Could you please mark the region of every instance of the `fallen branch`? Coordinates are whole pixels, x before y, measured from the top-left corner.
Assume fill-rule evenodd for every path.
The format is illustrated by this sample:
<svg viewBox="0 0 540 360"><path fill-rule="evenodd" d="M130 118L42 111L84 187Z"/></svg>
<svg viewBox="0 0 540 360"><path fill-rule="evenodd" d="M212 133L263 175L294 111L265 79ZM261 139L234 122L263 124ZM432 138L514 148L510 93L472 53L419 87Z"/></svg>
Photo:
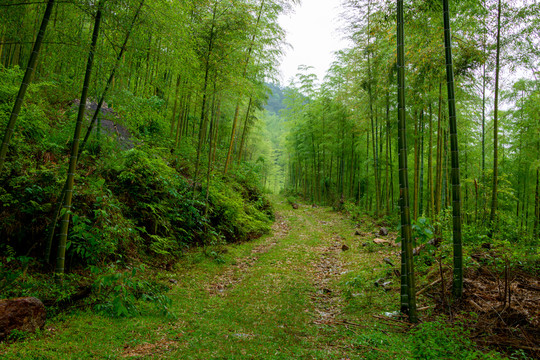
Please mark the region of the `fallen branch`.
<svg viewBox="0 0 540 360"><path fill-rule="evenodd" d="M429 288L434 285L438 284L441 280L440 278L439 278L426 286L420 290L416 293L416 296L418 296L423 293Z"/></svg>

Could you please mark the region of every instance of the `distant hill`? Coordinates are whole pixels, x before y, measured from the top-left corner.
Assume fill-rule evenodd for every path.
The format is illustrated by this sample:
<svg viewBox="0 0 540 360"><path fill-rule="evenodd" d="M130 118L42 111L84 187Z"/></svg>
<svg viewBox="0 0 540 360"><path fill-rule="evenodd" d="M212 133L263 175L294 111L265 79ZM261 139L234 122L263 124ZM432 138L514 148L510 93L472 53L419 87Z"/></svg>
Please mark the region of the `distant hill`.
<svg viewBox="0 0 540 360"><path fill-rule="evenodd" d="M278 84L267 83L266 85L270 90L270 92L267 105L265 107L266 111L274 113L278 115L280 110L286 108L283 102L284 97L283 90Z"/></svg>

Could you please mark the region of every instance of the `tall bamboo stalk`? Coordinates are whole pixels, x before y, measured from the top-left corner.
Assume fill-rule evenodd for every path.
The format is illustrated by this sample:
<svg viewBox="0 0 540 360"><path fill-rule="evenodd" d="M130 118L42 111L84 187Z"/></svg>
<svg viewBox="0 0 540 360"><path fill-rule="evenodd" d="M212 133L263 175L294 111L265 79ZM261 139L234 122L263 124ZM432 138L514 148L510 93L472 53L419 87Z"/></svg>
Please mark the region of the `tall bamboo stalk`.
<svg viewBox="0 0 540 360"><path fill-rule="evenodd" d="M404 31L403 0L397 0L397 60L398 82L398 145L399 167L400 200L401 214L401 235L402 239L401 264L401 311L409 316L410 322L417 322L417 313L416 308L414 272L412 246L412 237L410 213L407 165L406 119L405 98L405 71L404 48Z"/></svg>
<svg viewBox="0 0 540 360"><path fill-rule="evenodd" d="M76 124L71 150L71 154L67 178L67 186L63 209L64 212L61 224L57 256L56 271L55 271L57 278L61 280L61 276L64 272L65 268L65 256L69 224L71 212L71 208L75 174L79 148L81 130L86 108L86 103L94 58L94 55L99 34L102 14L102 0L98 4L93 33L91 46L89 51L87 64Z"/></svg>
<svg viewBox="0 0 540 360"><path fill-rule="evenodd" d="M461 203L460 180L457 123L455 104L454 83L454 79L452 59L451 36L448 0L443 0L444 34L446 64L449 119L451 158L452 174L451 172L452 190L453 233L453 253L454 257L453 282L453 295L457 298L461 298L463 291L463 266L462 243L462 234L461 227L462 223L461 214Z"/></svg>
<svg viewBox="0 0 540 360"><path fill-rule="evenodd" d="M6 157L9 143L15 128L15 124L20 112L27 90L32 80L37 61L52 11L54 4L54 0L49 0L47 4L37 37L34 44L23 79L12 110L5 132L0 151L0 171L1 173Z"/></svg>
<svg viewBox="0 0 540 360"><path fill-rule="evenodd" d="M495 78L494 120L493 123L493 132L494 136L493 141L493 173L492 192L490 220L490 229L488 235L492 238L494 231L496 218L497 202L498 169L498 110L499 88L500 60L500 42L501 20L501 0L498 0L497 28L496 55Z"/></svg>
<svg viewBox="0 0 540 360"><path fill-rule="evenodd" d="M239 113L241 96L240 94L237 100L235 112L231 132L231 136L227 156L225 162L223 173L227 173L230 166L232 162L232 158L233 150L236 139L236 133ZM246 78L249 64L250 62L254 44L256 38L259 25L261 19L265 4L265 0L261 0L261 2L253 34L251 40L247 53L245 60L242 78Z"/></svg>
<svg viewBox="0 0 540 360"><path fill-rule="evenodd" d="M132 20L131 25L127 33L120 51L117 56L115 64L106 84L105 88L99 100L95 111L91 120L85 136L79 148L79 153L84 149L92 131L94 125L98 117L108 92L113 82L116 72L120 65L124 53L127 47L128 41L137 19L139 15L145 0L141 0L138 8ZM45 256L45 260L49 262L51 254L55 230L62 206L64 202L67 186L68 188L68 182L67 179L62 190L61 195L58 201L59 205L54 215L53 220L49 226L49 232L46 245Z"/></svg>

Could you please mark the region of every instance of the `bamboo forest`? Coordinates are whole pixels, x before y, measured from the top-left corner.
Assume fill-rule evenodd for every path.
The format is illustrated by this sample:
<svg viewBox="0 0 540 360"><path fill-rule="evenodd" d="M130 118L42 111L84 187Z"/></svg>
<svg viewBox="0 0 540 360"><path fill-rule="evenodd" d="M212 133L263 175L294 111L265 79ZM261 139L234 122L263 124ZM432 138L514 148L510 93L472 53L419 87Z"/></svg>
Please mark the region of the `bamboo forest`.
<svg viewBox="0 0 540 360"><path fill-rule="evenodd" d="M540 2L533 0L124 0L0 0L0 359L522 359L540 359ZM292 42L283 20L305 10L312 6L305 25L335 33L343 47L335 51L315 32L301 44ZM322 74L310 62L295 64L292 77L284 76L283 65L293 48L326 51L333 57ZM332 17L326 10L331 2L338 13L335 30L323 28L323 20Z"/></svg>

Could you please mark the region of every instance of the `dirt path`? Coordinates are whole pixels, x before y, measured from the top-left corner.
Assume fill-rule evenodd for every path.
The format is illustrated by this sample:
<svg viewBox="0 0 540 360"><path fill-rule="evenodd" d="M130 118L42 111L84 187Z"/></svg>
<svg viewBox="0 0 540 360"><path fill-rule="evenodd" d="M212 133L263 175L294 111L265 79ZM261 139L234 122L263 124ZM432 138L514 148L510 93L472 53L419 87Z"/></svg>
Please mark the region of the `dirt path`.
<svg viewBox="0 0 540 360"><path fill-rule="evenodd" d="M201 283L201 292L196 294L189 292L193 303L204 304L198 320L193 319L193 308L180 315L181 329L187 336L169 354L159 353L164 358L174 358L178 356L195 359L218 358L228 359L243 358L260 358L283 359L299 358L314 359L365 359L365 351L358 344L358 331L365 327L361 324L364 311L372 307L372 294L353 299L352 303L363 308L352 308L343 291L345 281L357 274L371 278L374 272L374 266L381 266L383 256L389 256L388 251L376 252L367 252L363 245L368 237L354 236L355 230L353 224L327 208L303 206L296 210L281 202L272 235L261 240L214 275L208 277L207 283ZM152 349L153 356L159 355Z"/></svg>
<svg viewBox="0 0 540 360"><path fill-rule="evenodd" d="M405 350L401 353L386 349L391 345L393 335L403 341L403 334L391 334L373 318L372 314L395 310L398 306L395 296L373 286L374 279L388 272L382 258L397 256L395 249L382 245L372 246L373 224L364 224L363 236L355 236L355 225L327 208L304 206L294 210L285 202L277 202L277 217L272 234L250 243L226 246L215 251L218 255L214 260L200 253L191 254L173 273L164 273L175 284L169 295L173 300L172 310L178 317L172 321L156 316L139 317L131 319L109 319L90 313L78 314L66 321L52 324L46 336L26 343L3 354L10 358L35 358L38 353L40 359L74 358L223 359L367 359L407 358Z"/></svg>

